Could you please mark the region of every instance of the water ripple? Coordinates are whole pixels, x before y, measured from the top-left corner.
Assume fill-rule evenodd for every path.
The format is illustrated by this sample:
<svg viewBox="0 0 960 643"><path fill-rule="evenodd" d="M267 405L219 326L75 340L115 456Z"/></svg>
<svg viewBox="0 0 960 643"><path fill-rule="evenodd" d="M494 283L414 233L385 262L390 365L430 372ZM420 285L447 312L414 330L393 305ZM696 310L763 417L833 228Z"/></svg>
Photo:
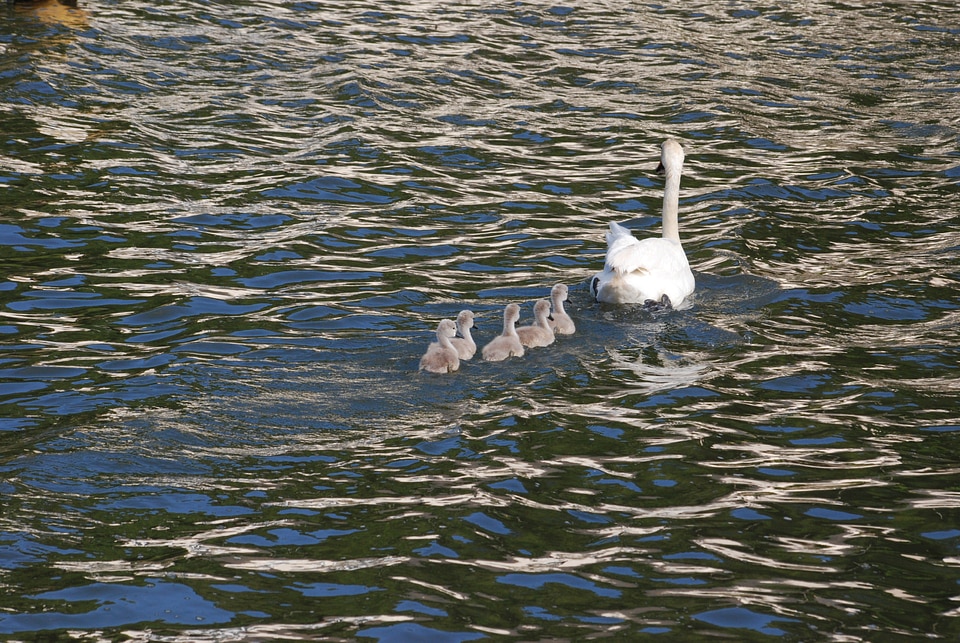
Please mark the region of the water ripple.
<svg viewBox="0 0 960 643"><path fill-rule="evenodd" d="M264 638L632 638L689 631L729 637L956 637L956 492L958 293L954 199L959 178L955 9L944 4L758 6L746 3L639 6L607 0L588 6L279 3L70 5L52 1L8 4L0 60L0 197L6 205L0 228L0 464L6 512L0 512L1 632L182 641ZM654 173L660 140L681 137L687 152L681 199L682 234L699 287L690 308L672 312L596 305L584 283L601 265L609 220L656 235L662 184ZM447 378L417 373L417 362L439 320L471 308L480 344L499 332L504 304L518 302L524 313L557 282L568 283L578 334L504 364L469 361Z"/></svg>

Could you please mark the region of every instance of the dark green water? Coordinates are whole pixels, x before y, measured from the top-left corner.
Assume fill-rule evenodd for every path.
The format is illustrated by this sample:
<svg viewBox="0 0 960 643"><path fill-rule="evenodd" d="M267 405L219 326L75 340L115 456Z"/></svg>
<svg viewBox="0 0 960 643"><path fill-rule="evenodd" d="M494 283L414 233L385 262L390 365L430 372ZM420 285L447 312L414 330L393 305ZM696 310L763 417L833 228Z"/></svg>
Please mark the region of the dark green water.
<svg viewBox="0 0 960 643"><path fill-rule="evenodd" d="M0 38L0 637L19 640L257 641L322 639L466 641L471 640L955 640L960 633L960 64L960 10L951 3L531 3L121 2L3 5ZM691 309L658 313L592 303L584 281L602 266L607 222L622 221L639 235L659 233L658 144L669 135L682 139L688 153L681 193L681 234L699 285ZM468 362L451 377L416 372L437 321L470 307L481 344L498 332L505 303L522 303L523 314L557 282L569 283L577 334L507 363Z"/></svg>

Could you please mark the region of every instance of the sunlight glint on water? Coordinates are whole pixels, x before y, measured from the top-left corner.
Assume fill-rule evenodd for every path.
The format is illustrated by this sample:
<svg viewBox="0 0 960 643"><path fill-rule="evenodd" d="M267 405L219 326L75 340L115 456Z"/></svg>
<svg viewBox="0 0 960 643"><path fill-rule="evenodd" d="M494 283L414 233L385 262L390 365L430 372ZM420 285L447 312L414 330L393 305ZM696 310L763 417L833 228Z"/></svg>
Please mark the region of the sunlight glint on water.
<svg viewBox="0 0 960 643"><path fill-rule="evenodd" d="M2 636L194 641L306 638L470 640L695 637L873 640L896 637L954 640L958 633L958 360L957 91L960 12L950 4L757 6L751 3L438 6L260 2L155 4L81 1L7 4L0 34L0 454L0 579ZM670 312L596 305L584 282L602 266L608 222L621 221L639 236L659 234L658 145L668 135L683 140L687 157L681 189L681 233L698 285L691 309ZM503 363L466 362L449 377L416 372L439 319L473 309L481 345L499 332L505 303L521 303L523 324L554 283L567 282L577 334Z"/></svg>

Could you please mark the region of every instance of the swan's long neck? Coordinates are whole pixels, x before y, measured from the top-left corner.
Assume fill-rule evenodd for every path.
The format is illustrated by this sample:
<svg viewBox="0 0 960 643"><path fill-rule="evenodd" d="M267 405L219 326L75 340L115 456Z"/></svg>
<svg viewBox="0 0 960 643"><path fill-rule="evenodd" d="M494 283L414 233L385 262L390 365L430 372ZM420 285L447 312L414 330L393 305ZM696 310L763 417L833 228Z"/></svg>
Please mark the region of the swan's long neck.
<svg viewBox="0 0 960 643"><path fill-rule="evenodd" d="M439 345L445 349L455 349L448 335L441 331L437 331L437 337Z"/></svg>
<svg viewBox="0 0 960 643"><path fill-rule="evenodd" d="M550 313L548 309L544 309L539 311L536 318L537 324L538 325L543 328L550 328L549 317Z"/></svg>
<svg viewBox="0 0 960 643"><path fill-rule="evenodd" d="M662 234L663 238L680 243L678 216L680 179L681 177L681 167L670 168L666 173L665 186L662 209Z"/></svg>
<svg viewBox="0 0 960 643"><path fill-rule="evenodd" d="M503 322L503 334L509 337L518 337L517 332L517 317L504 317Z"/></svg>
<svg viewBox="0 0 960 643"><path fill-rule="evenodd" d="M565 314L564 304L559 294L553 297L553 312L561 315Z"/></svg>

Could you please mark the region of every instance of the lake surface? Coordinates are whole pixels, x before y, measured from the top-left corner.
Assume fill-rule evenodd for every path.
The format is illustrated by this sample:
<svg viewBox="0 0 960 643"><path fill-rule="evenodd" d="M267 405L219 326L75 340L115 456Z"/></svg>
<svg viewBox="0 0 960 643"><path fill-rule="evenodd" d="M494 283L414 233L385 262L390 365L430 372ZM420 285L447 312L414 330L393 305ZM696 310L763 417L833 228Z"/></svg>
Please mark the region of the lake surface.
<svg viewBox="0 0 960 643"><path fill-rule="evenodd" d="M208 2L111 1L3 5L0 42L0 638L24 640L244 641L338 639L393 641L701 639L830 641L957 640L960 629L960 11L953 3L652 3ZM668 136L682 140L688 154L681 189L681 233L698 285L690 308L666 311L597 305L585 283L602 266L608 222L623 222L639 236L660 234L659 143ZM418 373L417 364L440 320L471 308L481 345L500 331L503 306L519 302L526 324L534 302L559 281L568 284L577 334L503 363L468 362L448 377Z"/></svg>

